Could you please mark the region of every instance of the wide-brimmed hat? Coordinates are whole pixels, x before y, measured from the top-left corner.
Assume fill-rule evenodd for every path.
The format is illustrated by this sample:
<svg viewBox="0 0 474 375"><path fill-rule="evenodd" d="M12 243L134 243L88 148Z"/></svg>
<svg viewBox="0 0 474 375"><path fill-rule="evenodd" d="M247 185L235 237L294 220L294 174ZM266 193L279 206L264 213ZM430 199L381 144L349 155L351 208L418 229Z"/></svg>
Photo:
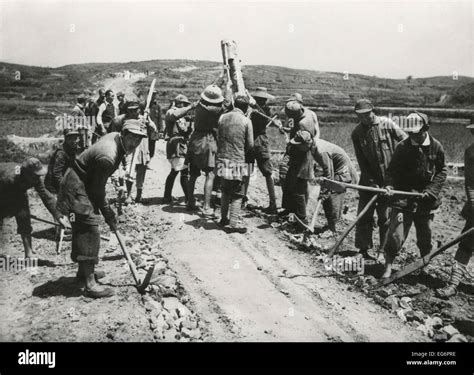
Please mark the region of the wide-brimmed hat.
<svg viewBox="0 0 474 375"><path fill-rule="evenodd" d="M22 164L22 170L32 173L36 175L41 176L45 175L47 172L47 170L40 161L36 158L27 158Z"/></svg>
<svg viewBox="0 0 474 375"><path fill-rule="evenodd" d="M221 103L225 100L223 96L222 91L218 86L214 85L210 85L205 88L205 89L201 94L201 98L206 101L214 104Z"/></svg>
<svg viewBox="0 0 474 375"><path fill-rule="evenodd" d="M270 100L274 99L274 96L268 93L268 92L267 88L263 87L257 87L255 91L255 92L251 93L254 98L261 98Z"/></svg>

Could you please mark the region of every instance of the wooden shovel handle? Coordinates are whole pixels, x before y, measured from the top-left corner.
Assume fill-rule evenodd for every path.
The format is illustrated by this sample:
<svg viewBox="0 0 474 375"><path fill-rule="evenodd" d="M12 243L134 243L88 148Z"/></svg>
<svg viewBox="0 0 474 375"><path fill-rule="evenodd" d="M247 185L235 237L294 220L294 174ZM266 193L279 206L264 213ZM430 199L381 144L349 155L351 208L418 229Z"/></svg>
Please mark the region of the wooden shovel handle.
<svg viewBox="0 0 474 375"><path fill-rule="evenodd" d="M137 286L140 286L140 282L136 268L130 255L126 248L122 238L120 234L119 234L117 230L113 230L116 236L120 246L126 258L128 264L133 276L135 282Z"/></svg>
<svg viewBox="0 0 474 375"><path fill-rule="evenodd" d="M370 208L375 203L379 196L378 195L374 195L359 214L354 222L347 228L346 229L333 247L328 254L328 257L332 257L347 236L360 220L367 212Z"/></svg>

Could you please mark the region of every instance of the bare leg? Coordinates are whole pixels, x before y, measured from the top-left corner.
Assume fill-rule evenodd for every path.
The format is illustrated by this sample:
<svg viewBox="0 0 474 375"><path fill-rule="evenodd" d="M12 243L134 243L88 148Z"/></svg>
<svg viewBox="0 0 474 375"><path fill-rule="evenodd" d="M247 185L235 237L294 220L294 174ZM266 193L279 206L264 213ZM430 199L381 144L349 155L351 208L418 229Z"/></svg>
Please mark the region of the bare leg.
<svg viewBox="0 0 474 375"><path fill-rule="evenodd" d="M202 209L207 210L211 208L211 204L212 190L214 182L215 174L211 170L206 176L206 178L204 188L204 205Z"/></svg>
<svg viewBox="0 0 474 375"><path fill-rule="evenodd" d="M31 234L22 234L21 236L24 247L25 253L25 258L29 258L33 257L33 254L35 254L32 247L32 239Z"/></svg>

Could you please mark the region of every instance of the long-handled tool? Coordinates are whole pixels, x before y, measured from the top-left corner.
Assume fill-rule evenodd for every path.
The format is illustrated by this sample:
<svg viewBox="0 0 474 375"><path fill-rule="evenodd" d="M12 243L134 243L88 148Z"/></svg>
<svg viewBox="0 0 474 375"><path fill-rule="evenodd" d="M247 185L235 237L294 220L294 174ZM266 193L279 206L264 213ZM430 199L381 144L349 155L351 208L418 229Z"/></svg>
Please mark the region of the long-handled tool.
<svg viewBox="0 0 474 375"><path fill-rule="evenodd" d="M64 228L60 228L59 241L57 242L56 251L57 254L60 254L61 252L62 245L65 233L65 229Z"/></svg>
<svg viewBox="0 0 474 375"><path fill-rule="evenodd" d="M33 215L31 215L31 218L44 223L59 227L60 226L62 226L58 223L57 223L47 220L37 217ZM107 237L101 235L100 238L103 240L108 241L111 240Z"/></svg>
<svg viewBox="0 0 474 375"><path fill-rule="evenodd" d="M442 246L432 251L418 260L412 263L401 270L395 273L388 278L382 280L381 283L382 285L386 285L390 283L414 272L419 269L423 268L428 264L431 259L440 254L474 233L474 227L469 229L454 239Z"/></svg>
<svg viewBox="0 0 474 375"><path fill-rule="evenodd" d="M354 222L348 227L346 229L342 234L328 254L328 257L332 257L334 254L338 249L344 240L350 232L362 218L367 212L370 208L370 207L374 205L377 200L379 196L378 195L374 195L359 214Z"/></svg>
<svg viewBox="0 0 474 375"><path fill-rule="evenodd" d="M144 292L150 281L153 274L155 265L151 266L148 270L143 282L140 281L135 265L129 253L126 248L123 240L121 236L116 229L114 231L120 246L125 256L130 269L134 279L137 289L140 293L144 293Z"/></svg>
<svg viewBox="0 0 474 375"><path fill-rule="evenodd" d="M317 204L314 212L313 213L311 221L309 225L305 224L302 220L298 218L296 214L293 215L293 218L305 229L304 238L305 240L307 237L308 233L313 234L314 234L314 229L320 208L321 204L320 193L321 187L320 185L316 185L316 186L311 193L312 197L316 199L317 200Z"/></svg>
<svg viewBox="0 0 474 375"><path fill-rule="evenodd" d="M363 191L375 193L387 193L386 189L372 187L347 183L332 180L322 177L320 180L321 187L322 186L337 192L345 192L347 188ZM411 192L395 190L391 190L391 194L396 195L419 197L421 198L424 194L416 192Z"/></svg>

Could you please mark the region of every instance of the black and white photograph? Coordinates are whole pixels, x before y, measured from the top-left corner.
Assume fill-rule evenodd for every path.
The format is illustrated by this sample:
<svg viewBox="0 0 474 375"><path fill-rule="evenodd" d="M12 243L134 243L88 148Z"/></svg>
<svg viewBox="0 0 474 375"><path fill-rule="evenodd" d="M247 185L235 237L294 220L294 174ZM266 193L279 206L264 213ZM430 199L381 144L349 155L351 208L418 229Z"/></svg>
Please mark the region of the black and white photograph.
<svg viewBox="0 0 474 375"><path fill-rule="evenodd" d="M248 343L268 344L317 343L325 353L359 350L368 357L355 366L370 366L370 350L383 351L384 366L410 370L435 368L452 373L459 368L474 370L473 357L459 354L473 349L474 335L474 1L370 0L181 0L0 0L0 342L8 354L0 368L16 365L24 369L86 366L67 362L75 347L61 357L60 346L43 347L51 343L89 343L80 348L99 359L99 351L121 349L116 343L148 343L140 349L131 345L136 360L151 361L164 347L168 352L212 350L208 343L229 343L257 355ZM324 356L314 353L314 366L354 366L341 360L323 365ZM390 350L387 343L402 343L404 355ZM275 366L285 351L278 345L273 360ZM371 343L364 350L348 343ZM105 366L118 365L109 357ZM126 357L127 350L114 355Z"/></svg>

